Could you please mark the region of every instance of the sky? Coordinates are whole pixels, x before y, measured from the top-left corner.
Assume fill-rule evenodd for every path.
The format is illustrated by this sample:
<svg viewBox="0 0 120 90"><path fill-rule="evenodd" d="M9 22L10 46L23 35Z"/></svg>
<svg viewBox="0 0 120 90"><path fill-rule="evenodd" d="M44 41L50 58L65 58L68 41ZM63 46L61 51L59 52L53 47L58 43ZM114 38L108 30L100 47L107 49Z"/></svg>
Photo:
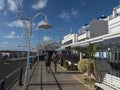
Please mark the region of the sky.
<svg viewBox="0 0 120 90"><path fill-rule="evenodd" d="M112 14L112 9L120 4L120 0L0 0L0 50L28 50L26 49L28 48L23 46L27 46L29 21L26 20L32 18L38 13L41 12L46 14L48 19L49 24L52 25L52 28L47 30L41 29L38 28L38 25L43 23L44 19L44 16L42 15L37 16L33 21L32 31L31 40L31 48L35 48L36 47L38 42L42 43L50 41L51 42L60 42L63 38L65 35L69 34L71 27L73 31L73 33L77 33L80 28L91 21L91 20L99 18L102 15L108 16ZM24 20L21 19L24 18Z"/></svg>

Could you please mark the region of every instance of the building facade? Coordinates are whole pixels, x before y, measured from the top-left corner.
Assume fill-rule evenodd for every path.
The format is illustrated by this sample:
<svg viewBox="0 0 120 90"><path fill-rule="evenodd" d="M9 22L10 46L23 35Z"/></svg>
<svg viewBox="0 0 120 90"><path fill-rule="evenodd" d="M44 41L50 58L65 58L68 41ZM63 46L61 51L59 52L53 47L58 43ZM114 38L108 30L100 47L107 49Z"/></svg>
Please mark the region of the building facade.
<svg viewBox="0 0 120 90"><path fill-rule="evenodd" d="M77 34L73 34L71 33L69 34L64 36L64 37L61 43L63 44L61 45L66 45L73 44L77 42Z"/></svg>
<svg viewBox="0 0 120 90"><path fill-rule="evenodd" d="M65 36L64 37L62 41L62 44L61 49L63 46L65 50L66 47L71 47L73 48L77 46L84 46L89 44L90 43L96 43L96 44L105 48L103 51L98 52L96 56L98 57L103 56L103 60L104 58L108 63L108 65L109 73L116 76L120 77L120 6L118 6L113 9L112 15L109 16L103 19L93 19L89 24L85 25L82 27L81 28L78 32L78 34L69 34Z"/></svg>
<svg viewBox="0 0 120 90"><path fill-rule="evenodd" d="M115 34L120 33L120 5L116 7L113 9L113 11L112 15L108 16L108 24L109 28L108 31L109 29L109 34Z"/></svg>

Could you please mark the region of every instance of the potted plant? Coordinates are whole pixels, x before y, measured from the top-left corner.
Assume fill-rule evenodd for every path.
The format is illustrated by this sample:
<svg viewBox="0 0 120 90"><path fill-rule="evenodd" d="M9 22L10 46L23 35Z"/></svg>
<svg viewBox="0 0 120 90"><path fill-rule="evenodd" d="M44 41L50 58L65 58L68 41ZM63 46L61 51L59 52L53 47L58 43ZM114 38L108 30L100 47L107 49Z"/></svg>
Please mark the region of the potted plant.
<svg viewBox="0 0 120 90"><path fill-rule="evenodd" d="M95 75L96 71L96 67L95 60L91 59L82 59L84 60L80 60L78 63L78 70L84 74L84 76L89 78L89 81L93 80L92 79L96 80L96 76Z"/></svg>

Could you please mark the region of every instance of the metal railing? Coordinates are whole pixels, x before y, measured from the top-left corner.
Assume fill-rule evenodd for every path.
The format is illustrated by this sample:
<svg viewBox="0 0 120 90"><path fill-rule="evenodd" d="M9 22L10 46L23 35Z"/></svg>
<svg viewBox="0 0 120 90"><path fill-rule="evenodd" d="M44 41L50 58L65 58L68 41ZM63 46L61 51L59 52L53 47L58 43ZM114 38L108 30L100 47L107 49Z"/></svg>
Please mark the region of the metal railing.
<svg viewBox="0 0 120 90"><path fill-rule="evenodd" d="M21 66L17 68L14 71L9 74L7 76L3 77L3 79L0 80L0 90L10 90L18 82L18 84L20 86L23 85L23 80L24 79L23 76L25 72L25 68L26 68L26 63L25 63ZM30 69L32 69L32 68L37 60L37 58L36 57L34 57L32 62L30 62ZM26 60L26 59L22 59L22 60ZM14 60L12 60L14 62ZM36 64L35 67L36 67ZM17 59L18 60L18 59ZM21 59L20 59L21 60ZM16 61L16 60L15 60Z"/></svg>
<svg viewBox="0 0 120 90"><path fill-rule="evenodd" d="M22 77L26 64L24 64L24 65L18 68L14 71L10 73L10 74L6 76L1 80L0 81L0 90L10 90L10 89L19 79L19 85L23 85L22 81Z"/></svg>

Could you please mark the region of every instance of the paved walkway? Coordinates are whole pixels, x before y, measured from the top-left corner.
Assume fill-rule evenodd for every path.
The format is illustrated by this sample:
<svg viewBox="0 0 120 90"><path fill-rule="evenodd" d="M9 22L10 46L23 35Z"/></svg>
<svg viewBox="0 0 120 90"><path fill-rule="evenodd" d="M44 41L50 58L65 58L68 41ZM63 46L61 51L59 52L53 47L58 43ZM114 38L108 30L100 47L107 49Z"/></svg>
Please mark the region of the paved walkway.
<svg viewBox="0 0 120 90"><path fill-rule="evenodd" d="M31 79L30 84L28 88L28 90L89 90L85 87L78 81L73 78L72 75L77 74L79 74L79 72L74 72L61 69L63 68L58 67L58 71L56 72L54 72L53 62L51 65L51 71L52 72L48 73L46 71L45 65L43 61L40 61L37 66L32 78Z"/></svg>

